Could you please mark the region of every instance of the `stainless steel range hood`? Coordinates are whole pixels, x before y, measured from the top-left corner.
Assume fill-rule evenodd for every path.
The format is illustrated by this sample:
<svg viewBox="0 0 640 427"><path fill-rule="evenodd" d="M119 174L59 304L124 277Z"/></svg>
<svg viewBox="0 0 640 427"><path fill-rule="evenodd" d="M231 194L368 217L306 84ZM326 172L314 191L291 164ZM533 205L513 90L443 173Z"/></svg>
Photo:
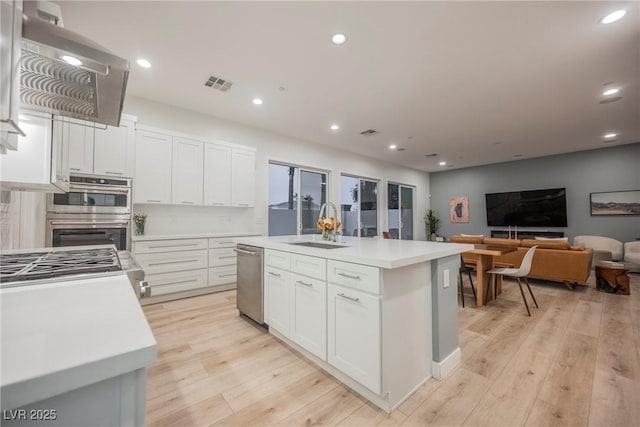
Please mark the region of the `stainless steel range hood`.
<svg viewBox="0 0 640 427"><path fill-rule="evenodd" d="M22 31L23 40L21 64L21 88L20 93L22 102L46 111L108 125L119 126L129 71L129 61L119 57L88 39L51 22L51 15L39 12L36 2L25 2ZM76 66L65 61L76 62Z"/></svg>

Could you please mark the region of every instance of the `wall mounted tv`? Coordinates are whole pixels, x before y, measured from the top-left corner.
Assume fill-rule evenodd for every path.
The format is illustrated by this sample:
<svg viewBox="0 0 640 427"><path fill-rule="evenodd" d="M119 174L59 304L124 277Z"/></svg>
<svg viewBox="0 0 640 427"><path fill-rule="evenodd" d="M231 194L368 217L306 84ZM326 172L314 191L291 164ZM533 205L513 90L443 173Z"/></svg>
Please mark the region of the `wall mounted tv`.
<svg viewBox="0 0 640 427"><path fill-rule="evenodd" d="M487 226L515 226L538 227L567 227L566 194L565 188L549 189L496 193L486 193Z"/></svg>

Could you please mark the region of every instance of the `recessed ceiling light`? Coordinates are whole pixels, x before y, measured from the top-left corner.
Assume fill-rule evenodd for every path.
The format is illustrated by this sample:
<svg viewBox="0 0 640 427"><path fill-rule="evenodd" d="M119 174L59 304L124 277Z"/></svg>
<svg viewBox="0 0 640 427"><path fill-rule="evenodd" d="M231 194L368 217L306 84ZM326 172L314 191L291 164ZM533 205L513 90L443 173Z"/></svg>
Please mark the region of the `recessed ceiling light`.
<svg viewBox="0 0 640 427"><path fill-rule="evenodd" d="M262 105L263 103L262 99L258 98L255 98L252 100L253 104L258 105Z"/></svg>
<svg viewBox="0 0 640 427"><path fill-rule="evenodd" d="M607 90L602 93L603 96L608 96L616 94L620 91L619 90L618 88L612 88Z"/></svg>
<svg viewBox="0 0 640 427"><path fill-rule="evenodd" d="M144 68L151 68L151 64L148 60L141 58L139 59L137 59L136 63L140 66Z"/></svg>
<svg viewBox="0 0 640 427"><path fill-rule="evenodd" d="M446 165L446 161L440 161L439 164L440 166L444 166Z"/></svg>
<svg viewBox="0 0 640 427"><path fill-rule="evenodd" d="M604 138L608 139L615 138L617 135L617 133L615 133L611 132L613 133L608 133L604 135Z"/></svg>
<svg viewBox="0 0 640 427"><path fill-rule="evenodd" d="M330 127L331 130L337 130L339 129L339 125L335 124L332 124Z"/></svg>
<svg viewBox="0 0 640 427"><path fill-rule="evenodd" d="M394 150L398 147L394 144L391 145L389 145L389 149Z"/></svg>
<svg viewBox="0 0 640 427"><path fill-rule="evenodd" d="M78 59L72 56L66 55L65 55L61 57L64 61L71 65L78 66L82 65L82 62Z"/></svg>
<svg viewBox="0 0 640 427"><path fill-rule="evenodd" d="M346 37L344 34L338 33L332 36L332 42L337 45L340 45L345 43L346 41Z"/></svg>
<svg viewBox="0 0 640 427"><path fill-rule="evenodd" d="M603 24L607 24L615 22L625 16L626 12L625 10L618 10L616 11L611 13L602 19L601 21Z"/></svg>

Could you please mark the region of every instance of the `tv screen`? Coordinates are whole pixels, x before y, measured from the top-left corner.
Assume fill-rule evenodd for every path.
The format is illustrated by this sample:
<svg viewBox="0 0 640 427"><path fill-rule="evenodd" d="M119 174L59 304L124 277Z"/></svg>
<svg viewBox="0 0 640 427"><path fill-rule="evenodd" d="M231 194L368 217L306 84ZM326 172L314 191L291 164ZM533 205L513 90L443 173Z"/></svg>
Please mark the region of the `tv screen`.
<svg viewBox="0 0 640 427"><path fill-rule="evenodd" d="M566 200L566 188L550 189L496 193L486 193L487 226L516 226L539 227L567 227Z"/></svg>

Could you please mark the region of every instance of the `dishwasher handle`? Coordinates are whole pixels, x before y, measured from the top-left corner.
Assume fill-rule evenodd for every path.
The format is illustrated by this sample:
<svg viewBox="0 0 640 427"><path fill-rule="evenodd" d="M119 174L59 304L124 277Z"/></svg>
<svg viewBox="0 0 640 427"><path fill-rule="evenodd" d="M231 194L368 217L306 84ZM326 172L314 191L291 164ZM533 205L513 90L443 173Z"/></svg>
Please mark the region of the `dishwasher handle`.
<svg viewBox="0 0 640 427"><path fill-rule="evenodd" d="M258 255L261 253L259 252L254 252L240 249L234 248L233 250L238 253L241 253L251 255Z"/></svg>

